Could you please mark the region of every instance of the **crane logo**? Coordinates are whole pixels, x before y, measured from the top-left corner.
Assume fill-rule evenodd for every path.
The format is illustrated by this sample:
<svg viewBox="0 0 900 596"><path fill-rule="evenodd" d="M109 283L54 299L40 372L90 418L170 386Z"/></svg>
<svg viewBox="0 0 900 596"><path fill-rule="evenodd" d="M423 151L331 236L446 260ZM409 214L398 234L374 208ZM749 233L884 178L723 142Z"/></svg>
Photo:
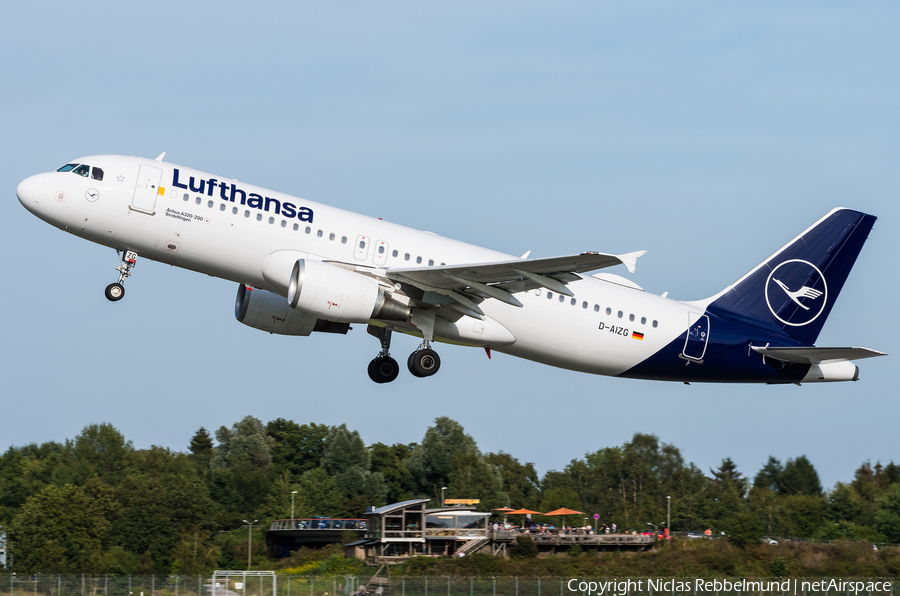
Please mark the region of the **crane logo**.
<svg viewBox="0 0 900 596"><path fill-rule="evenodd" d="M812 322L822 313L827 302L827 283L821 271L814 265L805 260L794 259L783 262L774 268L769 275L765 288L766 302L771 312L780 322L790 326L804 326Z"/></svg>

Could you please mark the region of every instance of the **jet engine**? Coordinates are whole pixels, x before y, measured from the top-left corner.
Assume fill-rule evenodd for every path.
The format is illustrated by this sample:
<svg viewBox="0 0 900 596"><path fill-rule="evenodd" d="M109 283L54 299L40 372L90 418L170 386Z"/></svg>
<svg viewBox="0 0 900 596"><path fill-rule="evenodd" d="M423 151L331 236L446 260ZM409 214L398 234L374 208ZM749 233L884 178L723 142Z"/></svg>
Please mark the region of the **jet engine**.
<svg viewBox="0 0 900 596"><path fill-rule="evenodd" d="M352 271L320 261L308 259L300 259L295 262L289 281L287 300L291 308L306 315L338 323L364 323L371 319L406 321L409 316L411 308L386 296L382 287L376 280Z"/></svg>
<svg viewBox="0 0 900 596"><path fill-rule="evenodd" d="M235 316L238 321L253 328L275 334L301 336L309 336L315 329L317 321L315 317L302 314L290 308L285 298L275 293L260 289L256 289L240 284L238 290L235 305Z"/></svg>

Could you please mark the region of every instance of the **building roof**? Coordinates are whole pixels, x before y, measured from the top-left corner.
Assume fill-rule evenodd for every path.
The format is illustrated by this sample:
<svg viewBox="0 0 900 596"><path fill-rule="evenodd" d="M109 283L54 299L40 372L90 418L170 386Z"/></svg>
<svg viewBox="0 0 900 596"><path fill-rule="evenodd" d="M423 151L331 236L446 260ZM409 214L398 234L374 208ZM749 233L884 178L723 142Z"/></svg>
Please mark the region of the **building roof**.
<svg viewBox="0 0 900 596"><path fill-rule="evenodd" d="M415 505L423 503L427 503L430 499L415 499L392 504L391 504L378 508L373 509L366 512L366 515L383 515L391 512L397 509L403 509Z"/></svg>

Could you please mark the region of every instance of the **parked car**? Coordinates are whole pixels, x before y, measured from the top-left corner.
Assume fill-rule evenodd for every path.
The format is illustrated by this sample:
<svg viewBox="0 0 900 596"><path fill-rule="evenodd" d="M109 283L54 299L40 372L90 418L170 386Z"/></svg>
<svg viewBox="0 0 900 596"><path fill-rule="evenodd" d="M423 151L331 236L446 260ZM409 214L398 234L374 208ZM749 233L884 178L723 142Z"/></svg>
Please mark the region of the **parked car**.
<svg viewBox="0 0 900 596"><path fill-rule="evenodd" d="M686 535L687 538L690 539L706 538L708 537L705 533L696 531L689 531Z"/></svg>
<svg viewBox="0 0 900 596"><path fill-rule="evenodd" d="M761 541L763 544L776 545L779 543L775 540L768 537L764 537Z"/></svg>

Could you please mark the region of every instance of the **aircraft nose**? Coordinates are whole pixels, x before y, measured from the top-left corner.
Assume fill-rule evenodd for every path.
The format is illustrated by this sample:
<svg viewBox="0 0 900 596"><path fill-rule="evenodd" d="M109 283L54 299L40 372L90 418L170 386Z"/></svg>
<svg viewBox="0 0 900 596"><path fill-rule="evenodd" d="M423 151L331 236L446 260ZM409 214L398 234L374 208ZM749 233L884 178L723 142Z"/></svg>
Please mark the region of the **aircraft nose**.
<svg viewBox="0 0 900 596"><path fill-rule="evenodd" d="M45 199L43 192L45 184L45 177L39 174L25 179L20 182L17 188L17 196L19 200L25 208L32 212L36 211L39 207L41 200Z"/></svg>

